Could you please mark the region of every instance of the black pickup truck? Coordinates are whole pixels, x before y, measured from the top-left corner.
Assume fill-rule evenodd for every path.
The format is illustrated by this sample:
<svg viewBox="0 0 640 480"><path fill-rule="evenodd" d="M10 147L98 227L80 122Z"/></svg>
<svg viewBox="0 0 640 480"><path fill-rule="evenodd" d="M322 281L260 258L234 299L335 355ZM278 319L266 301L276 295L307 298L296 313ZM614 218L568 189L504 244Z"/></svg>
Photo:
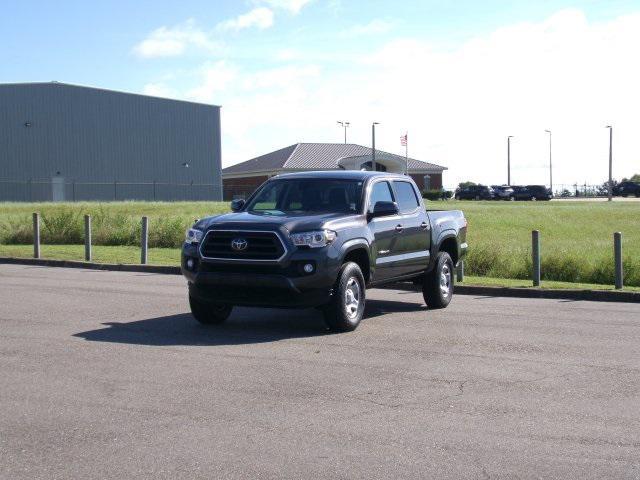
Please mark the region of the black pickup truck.
<svg viewBox="0 0 640 480"><path fill-rule="evenodd" d="M187 232L181 259L182 272L188 281L190 307L195 318L201 323L216 324L226 320L235 306L253 306L295 308L319 307L323 312L327 324L335 330L348 331L355 329L362 318L365 304L365 289L400 281L410 281L421 284L425 302L429 308L445 308L451 300L454 287L454 268L467 251L466 235L467 223L461 211L426 211L419 190L410 177L379 172L355 171L326 171L286 174L273 177L257 189L248 200L233 200L231 213L200 219Z"/></svg>

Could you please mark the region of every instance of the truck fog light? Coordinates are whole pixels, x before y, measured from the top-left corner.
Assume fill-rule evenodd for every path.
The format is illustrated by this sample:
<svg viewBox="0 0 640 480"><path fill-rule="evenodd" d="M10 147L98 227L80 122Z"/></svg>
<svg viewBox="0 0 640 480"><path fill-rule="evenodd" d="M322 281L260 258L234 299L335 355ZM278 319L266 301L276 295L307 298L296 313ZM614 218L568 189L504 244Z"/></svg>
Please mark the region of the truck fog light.
<svg viewBox="0 0 640 480"><path fill-rule="evenodd" d="M194 260L192 258L188 258L186 262L187 269L192 270L193 270L194 266Z"/></svg>
<svg viewBox="0 0 640 480"><path fill-rule="evenodd" d="M311 273L314 271L314 267L313 264L309 263L308 263L304 265L303 269L305 273Z"/></svg>

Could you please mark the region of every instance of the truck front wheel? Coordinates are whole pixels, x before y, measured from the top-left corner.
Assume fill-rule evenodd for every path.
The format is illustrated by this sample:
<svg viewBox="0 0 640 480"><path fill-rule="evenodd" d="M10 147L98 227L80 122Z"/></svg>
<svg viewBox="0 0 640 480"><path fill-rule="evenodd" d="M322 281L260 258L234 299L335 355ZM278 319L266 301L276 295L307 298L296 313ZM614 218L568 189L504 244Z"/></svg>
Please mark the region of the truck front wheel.
<svg viewBox="0 0 640 480"><path fill-rule="evenodd" d="M201 301L190 295L189 296L189 302L192 314L197 321L202 324L220 324L226 321L226 320L231 314L233 307L229 305L218 304L214 303Z"/></svg>
<svg viewBox="0 0 640 480"><path fill-rule="evenodd" d="M425 302L429 308L437 309L446 308L452 299L454 286L453 267L453 262L450 256L447 252L440 252L436 259L436 264L433 270L425 275L423 285L423 295Z"/></svg>
<svg viewBox="0 0 640 480"><path fill-rule="evenodd" d="M359 266L353 262L348 262L343 265L338 276L334 289L334 293L331 301L323 309L325 321L332 330L341 331L352 331L356 329L363 317L365 304L365 284L363 275Z"/></svg>

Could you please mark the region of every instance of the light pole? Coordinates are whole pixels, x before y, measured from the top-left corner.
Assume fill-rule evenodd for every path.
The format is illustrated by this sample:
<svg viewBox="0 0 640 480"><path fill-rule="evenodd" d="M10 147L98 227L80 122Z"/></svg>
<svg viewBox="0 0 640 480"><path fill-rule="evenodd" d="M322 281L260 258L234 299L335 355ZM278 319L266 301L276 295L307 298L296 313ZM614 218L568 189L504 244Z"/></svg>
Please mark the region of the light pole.
<svg viewBox="0 0 640 480"><path fill-rule="evenodd" d="M613 182L612 175L612 126L606 126L605 128L609 129L609 170L608 193L608 201L612 201L612 180Z"/></svg>
<svg viewBox="0 0 640 480"><path fill-rule="evenodd" d="M550 129L546 129L545 132L549 134L549 163L550 187L552 194L553 192L553 185L552 164L552 133Z"/></svg>
<svg viewBox="0 0 640 480"><path fill-rule="evenodd" d="M380 122L373 122L372 125L372 171L376 172L376 157L375 138L375 126L380 124L378 123Z"/></svg>
<svg viewBox="0 0 640 480"><path fill-rule="evenodd" d="M510 148L511 138L513 138L513 136L508 136L507 139L507 154L508 166L507 164L508 170L508 180L507 184L511 186L511 174L510 170L511 166L510 157Z"/></svg>
<svg viewBox="0 0 640 480"><path fill-rule="evenodd" d="M347 141L347 129L350 125L350 122L348 121L337 121L337 122L344 130L344 142L346 145Z"/></svg>

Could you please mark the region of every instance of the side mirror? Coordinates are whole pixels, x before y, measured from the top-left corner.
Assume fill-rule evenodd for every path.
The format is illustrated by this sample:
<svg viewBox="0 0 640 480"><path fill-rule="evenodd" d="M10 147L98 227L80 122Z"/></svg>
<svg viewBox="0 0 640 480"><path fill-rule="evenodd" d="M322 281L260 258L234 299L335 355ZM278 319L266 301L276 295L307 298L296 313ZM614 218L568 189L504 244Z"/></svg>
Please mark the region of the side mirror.
<svg viewBox="0 0 640 480"><path fill-rule="evenodd" d="M395 202L385 201L378 201L374 206L373 212L368 213L370 218L382 217L386 216L397 215L399 212L397 204Z"/></svg>
<svg viewBox="0 0 640 480"><path fill-rule="evenodd" d="M231 209L233 212L237 212L241 210L244 206L245 204L245 200L243 199L236 199L231 202Z"/></svg>

